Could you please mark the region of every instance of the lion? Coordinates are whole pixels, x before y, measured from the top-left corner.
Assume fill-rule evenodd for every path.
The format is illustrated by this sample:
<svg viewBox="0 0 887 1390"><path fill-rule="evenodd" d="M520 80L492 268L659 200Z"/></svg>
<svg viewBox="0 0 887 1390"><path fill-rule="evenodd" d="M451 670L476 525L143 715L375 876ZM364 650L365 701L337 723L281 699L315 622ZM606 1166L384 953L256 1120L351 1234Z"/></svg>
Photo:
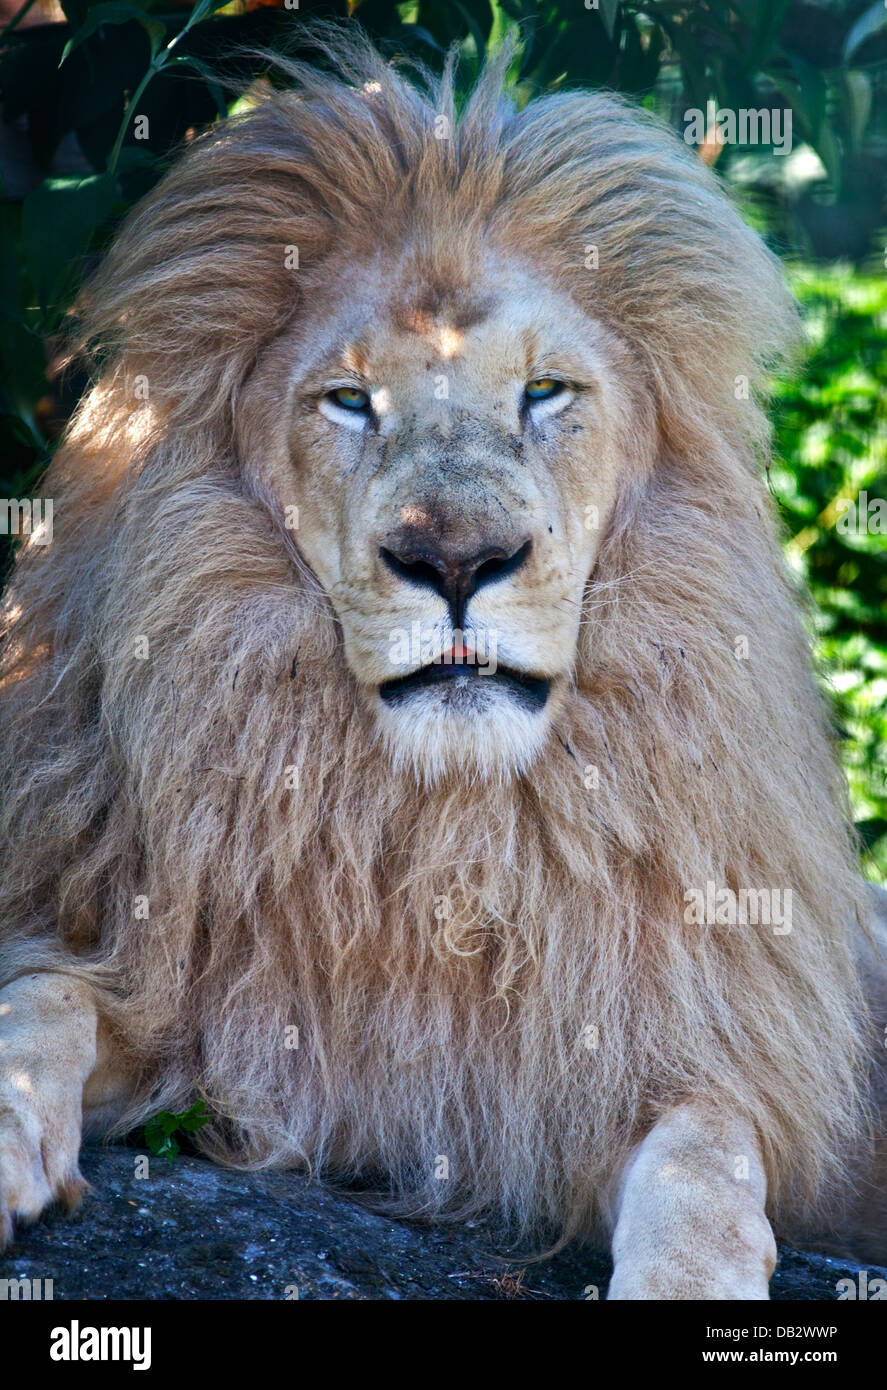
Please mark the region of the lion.
<svg viewBox="0 0 887 1390"><path fill-rule="evenodd" d="M194 1139L218 1163L297 1169L354 1189L392 1215L434 1221L484 1218L537 1250L575 1239L612 1248L611 1299L766 1299L778 1234L871 1258L884 1257L882 1074L887 979L795 585L784 570L767 482L766 381L797 343L797 317L778 265L699 159L654 117L608 93L557 92L517 109L507 94L508 46L495 53L458 111L452 74L415 80L359 37L324 39L325 70L292 61L284 89L199 137L126 222L83 298L79 331L94 377L44 485L56 502L53 544L23 546L6 595L2 679L3 990L0 994L0 1201L5 1236L52 1201L79 1201L81 1136L111 1136L203 1097L214 1118Z"/></svg>

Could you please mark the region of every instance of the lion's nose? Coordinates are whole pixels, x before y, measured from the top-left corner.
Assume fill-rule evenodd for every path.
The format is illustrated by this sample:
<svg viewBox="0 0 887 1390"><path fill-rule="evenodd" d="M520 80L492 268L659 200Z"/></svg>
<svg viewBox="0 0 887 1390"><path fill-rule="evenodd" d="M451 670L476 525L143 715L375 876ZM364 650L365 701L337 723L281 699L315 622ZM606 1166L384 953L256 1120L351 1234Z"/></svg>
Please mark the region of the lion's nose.
<svg viewBox="0 0 887 1390"><path fill-rule="evenodd" d="M509 544L495 543L456 545L447 542L445 538L433 539L424 534L421 538L406 536L397 546L380 546L379 555L384 563L393 573L410 583L434 589L448 604L454 626L461 629L468 600L480 587L497 582L515 573L526 562L532 547L532 539L526 539L516 548Z"/></svg>

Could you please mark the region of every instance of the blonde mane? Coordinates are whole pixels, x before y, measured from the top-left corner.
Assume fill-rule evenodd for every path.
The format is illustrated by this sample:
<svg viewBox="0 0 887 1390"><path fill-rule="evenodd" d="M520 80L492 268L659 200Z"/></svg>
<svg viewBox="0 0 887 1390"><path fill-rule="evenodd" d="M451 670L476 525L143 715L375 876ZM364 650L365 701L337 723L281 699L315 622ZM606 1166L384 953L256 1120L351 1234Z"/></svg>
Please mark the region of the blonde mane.
<svg viewBox="0 0 887 1390"><path fill-rule="evenodd" d="M610 95L579 92L542 97L518 112L503 93L508 51L494 60L459 113L451 73L422 89L357 40L336 39L334 74L290 63L290 88L202 137L131 215L84 299L84 332L97 375L43 488L55 501L55 542L25 549L7 594L2 679L3 978L53 965L93 979L142 1084L119 1129L205 1094L218 1119L197 1140L215 1158L247 1166L304 1162L323 1175L382 1187L396 1211L439 1217L494 1211L525 1234L593 1232L617 1157L674 1100L711 1095L753 1122L761 1136L776 1219L790 1220L840 1175L859 1136L862 1016L849 947L850 925L865 909L838 771L761 472L768 434L757 392L796 329L777 266L704 169L657 121ZM452 781L424 790L387 760L345 664L332 610L238 470L238 400L243 381L323 280L330 245L363 259L420 243L432 276L471 276L472 245L489 231L534 261L630 344L655 401L660 455L649 482L625 487L589 583L573 684L543 757L510 784ZM684 892L707 884L793 890L792 932L686 923Z"/></svg>

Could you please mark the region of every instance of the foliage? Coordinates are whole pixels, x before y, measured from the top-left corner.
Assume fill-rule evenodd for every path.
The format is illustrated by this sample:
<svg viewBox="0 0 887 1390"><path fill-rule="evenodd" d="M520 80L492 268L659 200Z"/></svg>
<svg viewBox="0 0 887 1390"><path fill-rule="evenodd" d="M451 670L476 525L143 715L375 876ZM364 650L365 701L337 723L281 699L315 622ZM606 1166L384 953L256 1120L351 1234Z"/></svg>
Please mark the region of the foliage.
<svg viewBox="0 0 887 1390"><path fill-rule="evenodd" d="M794 271L794 287L803 308L811 351L801 375L781 386L777 413L776 459L770 480L791 537L786 553L808 583L816 604L814 619L819 657L834 704L857 825L869 850L867 868L873 877L887 878L887 502L887 308L887 282L883 276L865 276L805 267Z"/></svg>
<svg viewBox="0 0 887 1390"><path fill-rule="evenodd" d="M727 109L789 107L797 149L783 158L767 148L709 145L701 152L733 185L748 215L779 249L805 261L795 279L812 335L813 355L798 378L780 388L777 461L771 479L789 531L789 558L807 577L818 605L817 639L841 727L855 813L872 852L871 873L887 874L887 647L883 537L846 535L837 528L839 498L884 496L885 383L884 188L887 157L887 9L881 0L503 0L206 0L190 6L177 0L60 0L67 23L32 23L35 0L26 0L0 38L4 197L0 207L0 484L6 497L27 497L43 470L84 381L52 376L59 335L79 285L129 207L150 188L191 134L224 113L251 83L268 79L257 48L304 54L304 25L317 18L357 19L381 43L438 67L449 44L459 44L464 82L470 82L488 47L515 25L521 37L511 76L520 103L539 90L573 84L604 85L629 94L683 129L688 107L705 109L708 99Z"/></svg>
<svg viewBox="0 0 887 1390"><path fill-rule="evenodd" d="M144 1127L146 1144L154 1154L171 1162L177 1157L180 1151L179 1143L175 1136L178 1131L187 1134L192 1134L211 1121L212 1116L205 1113L205 1103L200 1099L187 1110L178 1114L166 1111L162 1111L147 1121Z"/></svg>

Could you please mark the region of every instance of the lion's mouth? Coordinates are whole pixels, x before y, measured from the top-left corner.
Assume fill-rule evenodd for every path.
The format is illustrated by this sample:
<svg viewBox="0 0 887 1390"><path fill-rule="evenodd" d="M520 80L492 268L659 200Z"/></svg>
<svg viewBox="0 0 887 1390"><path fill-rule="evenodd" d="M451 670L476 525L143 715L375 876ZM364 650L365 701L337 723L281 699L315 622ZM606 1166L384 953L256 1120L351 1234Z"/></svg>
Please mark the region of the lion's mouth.
<svg viewBox="0 0 887 1390"><path fill-rule="evenodd" d="M383 682L378 689L381 699L389 704L400 703L415 693L447 683L454 682L464 688L498 688L529 709L541 710L547 702L551 685L551 680L499 665L493 670L470 662L439 659L406 675Z"/></svg>

